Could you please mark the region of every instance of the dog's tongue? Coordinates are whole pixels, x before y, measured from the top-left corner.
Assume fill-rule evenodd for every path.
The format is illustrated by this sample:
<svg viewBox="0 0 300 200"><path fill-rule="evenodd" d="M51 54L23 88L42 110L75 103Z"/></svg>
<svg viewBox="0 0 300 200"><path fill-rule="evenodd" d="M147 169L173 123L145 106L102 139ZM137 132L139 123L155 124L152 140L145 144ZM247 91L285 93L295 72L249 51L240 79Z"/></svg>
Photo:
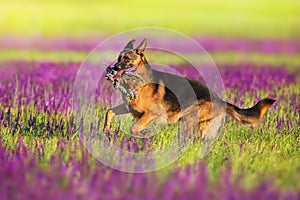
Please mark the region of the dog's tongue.
<svg viewBox="0 0 300 200"><path fill-rule="evenodd" d="M117 71L118 72L114 75L117 76L119 76L120 77L127 72L131 72L135 70L137 68L135 67L131 67L129 68L124 69Z"/></svg>

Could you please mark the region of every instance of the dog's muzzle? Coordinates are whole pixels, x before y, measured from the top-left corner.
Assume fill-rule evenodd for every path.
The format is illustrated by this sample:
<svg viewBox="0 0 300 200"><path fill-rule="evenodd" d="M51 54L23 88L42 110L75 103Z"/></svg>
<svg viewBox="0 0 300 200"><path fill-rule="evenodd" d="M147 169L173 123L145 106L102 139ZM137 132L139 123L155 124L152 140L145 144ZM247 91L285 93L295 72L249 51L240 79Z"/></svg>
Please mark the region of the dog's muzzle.
<svg viewBox="0 0 300 200"><path fill-rule="evenodd" d="M123 78L123 74L129 74L135 76L134 72L130 71L125 70L127 69L120 70L116 70L116 69L115 65L114 67L107 66L105 75L106 79L110 81L113 85L115 89L118 89L130 99L136 99L137 97L137 96L134 89L127 88L127 89L121 84L124 82Z"/></svg>

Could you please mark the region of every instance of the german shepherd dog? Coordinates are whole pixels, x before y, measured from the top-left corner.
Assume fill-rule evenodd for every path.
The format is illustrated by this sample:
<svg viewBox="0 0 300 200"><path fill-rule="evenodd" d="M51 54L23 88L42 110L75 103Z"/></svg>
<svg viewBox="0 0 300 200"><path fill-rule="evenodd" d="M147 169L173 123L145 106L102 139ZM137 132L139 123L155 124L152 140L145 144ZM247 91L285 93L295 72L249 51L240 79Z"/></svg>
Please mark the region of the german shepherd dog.
<svg viewBox="0 0 300 200"><path fill-rule="evenodd" d="M155 70L151 68L144 54L147 42L145 38L137 48L133 47L135 40L131 40L120 53L117 61L112 68L116 73L112 76L119 76L121 80L127 70L133 72L142 79L134 79L125 81L122 83L125 88L130 89L135 93L136 98L130 98L123 94L124 103L107 111L104 126L104 132L108 132L114 116L122 114L130 113L138 120L131 129L132 134L137 135L142 135L144 130L151 124L176 123L189 115L192 117L186 118L187 122L193 121L193 128L196 128L197 134L203 137L209 123L218 116L226 113L230 115L236 120L242 123L253 125L258 124L275 100L268 98L263 99L251 108L243 109L222 100L203 83L198 81ZM187 93L185 88L180 88L181 83L188 82L193 90L195 96L194 101L191 95ZM174 91L170 90L167 86L170 82L180 86ZM196 112L196 115L190 115L192 112ZM183 103L181 105L178 99Z"/></svg>

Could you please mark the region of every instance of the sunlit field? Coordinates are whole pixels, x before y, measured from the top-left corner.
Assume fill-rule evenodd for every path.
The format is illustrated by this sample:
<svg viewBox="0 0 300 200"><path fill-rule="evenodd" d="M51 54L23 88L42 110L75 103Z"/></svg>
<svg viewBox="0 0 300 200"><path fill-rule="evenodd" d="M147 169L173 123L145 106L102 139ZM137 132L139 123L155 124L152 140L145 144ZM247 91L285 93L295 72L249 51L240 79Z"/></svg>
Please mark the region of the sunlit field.
<svg viewBox="0 0 300 200"><path fill-rule="evenodd" d="M135 10L133 6L141 3L137 1L110 1L102 3L91 1L87 3L66 1L21 3L11 1L0 5L0 108L0 192L3 199L253 199L300 199L300 100L300 70L299 9L300 5L298 1L268 1L264 4L250 1L245 1L233 5L232 0L223 5L220 1L207 2L195 1L182 3L176 2L172 3L155 1L147 2ZM113 34L130 29L145 26L157 26L175 29L189 35L205 48L218 67L225 87L225 100L243 108L250 107L263 98L268 97L277 100L260 124L254 127L237 123L228 115L221 130L221 134L211 152L203 158L199 156L202 143L201 138L195 138L192 144L179 159L167 167L153 172L136 174L123 172L107 167L92 156L79 138L80 128L75 122L72 98L75 78L80 66L89 53L97 44ZM116 117L109 134L110 142L127 151L139 153L150 152L165 146L175 137L174 131L177 127L171 126L161 130L158 134L143 140L134 140L126 131L126 124L132 124L132 117ZM149 61L162 62L181 72L183 76L194 77L187 64L181 60L164 55L145 52ZM108 108L100 99L105 95L97 90L94 97L96 101L97 123L90 126L99 132L97 136L101 137L105 114ZM105 84L110 92L114 90L108 81L98 83L100 87ZM193 50L186 47L186 55L198 56ZM104 55L118 55L118 50L100 53ZM169 44L178 42L170 39ZM178 10L182 10L182 15L178 15ZM118 49L122 49L127 40ZM166 12L165 7L171 8Z"/></svg>

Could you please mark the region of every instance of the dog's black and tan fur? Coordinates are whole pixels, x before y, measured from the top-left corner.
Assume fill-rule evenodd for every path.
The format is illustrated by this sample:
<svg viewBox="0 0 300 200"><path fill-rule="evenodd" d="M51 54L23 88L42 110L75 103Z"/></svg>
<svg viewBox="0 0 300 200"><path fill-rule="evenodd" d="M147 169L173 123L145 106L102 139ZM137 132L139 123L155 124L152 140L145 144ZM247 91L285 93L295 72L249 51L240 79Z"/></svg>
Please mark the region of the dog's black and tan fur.
<svg viewBox="0 0 300 200"><path fill-rule="evenodd" d="M136 48L133 47L134 39L125 46L124 50L120 52L117 63L114 65L114 69L118 71L134 67L136 68L135 73L141 77L145 81L140 81L134 80L124 83L127 88L135 89L137 95L137 99L130 99L124 95L124 103L116 107L109 110L106 115L104 130L108 132L112 120L115 115L130 113L138 120L131 130L133 134L138 134L148 126L153 123L175 123L196 111L197 115L190 115L198 117L191 117L186 119L196 121L197 129L198 134L203 134L207 128L207 124L216 117L226 112L239 122L256 125L263 117L275 100L267 98L260 101L252 107L247 109L242 109L235 106L220 99L215 93L210 91L206 85L198 81L170 74L154 70L150 66L146 59L144 53L146 46L146 40L143 40L141 44ZM186 88L180 88L181 83L188 82L192 88L196 97L196 101L186 92ZM171 90L165 85L170 84L178 84L176 91ZM181 103L177 100L180 99Z"/></svg>

